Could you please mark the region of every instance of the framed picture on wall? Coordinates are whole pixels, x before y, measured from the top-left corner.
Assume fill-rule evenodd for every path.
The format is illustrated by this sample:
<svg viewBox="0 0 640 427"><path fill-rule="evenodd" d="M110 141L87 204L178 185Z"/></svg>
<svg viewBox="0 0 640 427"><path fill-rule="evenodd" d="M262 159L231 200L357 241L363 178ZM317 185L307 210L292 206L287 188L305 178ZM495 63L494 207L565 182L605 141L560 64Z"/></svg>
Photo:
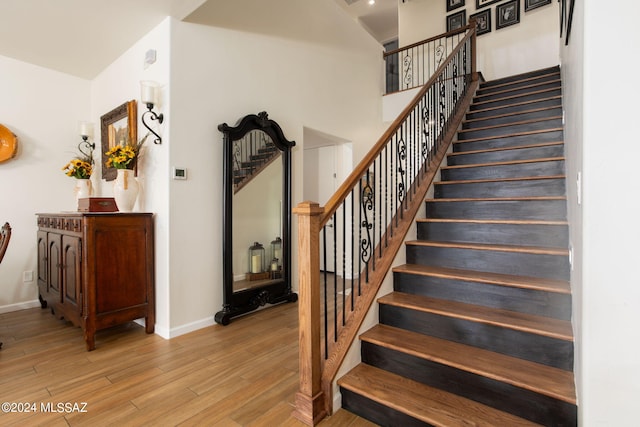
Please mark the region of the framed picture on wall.
<svg viewBox="0 0 640 427"><path fill-rule="evenodd" d="M107 166L108 157L106 154L109 150L117 145L122 145L128 141L137 141L137 103L134 99L123 104L109 112L101 116L101 135L102 157L102 178L108 181L114 180L116 176L116 169Z"/></svg>
<svg viewBox="0 0 640 427"><path fill-rule="evenodd" d="M447 32L455 30L465 26L466 24L466 9L461 11L447 16Z"/></svg>
<svg viewBox="0 0 640 427"><path fill-rule="evenodd" d="M496 29L500 29L516 24L520 22L520 0L512 0L502 4L496 6Z"/></svg>
<svg viewBox="0 0 640 427"><path fill-rule="evenodd" d="M545 5L551 4L552 0L525 0L525 12L538 8Z"/></svg>
<svg viewBox="0 0 640 427"><path fill-rule="evenodd" d="M470 15L470 19L476 19L476 34L479 35L485 34L491 32L491 9L484 9L486 10Z"/></svg>
<svg viewBox="0 0 640 427"><path fill-rule="evenodd" d="M495 3L502 0L476 0L476 9L484 8L485 7Z"/></svg>
<svg viewBox="0 0 640 427"><path fill-rule="evenodd" d="M465 5L465 0L446 0L447 13L448 12L454 10Z"/></svg>

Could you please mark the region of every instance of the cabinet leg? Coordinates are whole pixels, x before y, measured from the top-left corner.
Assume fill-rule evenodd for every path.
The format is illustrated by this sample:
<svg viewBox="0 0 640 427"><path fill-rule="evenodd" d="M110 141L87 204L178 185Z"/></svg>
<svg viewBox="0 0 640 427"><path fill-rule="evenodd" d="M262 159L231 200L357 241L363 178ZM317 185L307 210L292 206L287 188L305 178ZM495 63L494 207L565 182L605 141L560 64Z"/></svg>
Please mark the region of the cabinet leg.
<svg viewBox="0 0 640 427"><path fill-rule="evenodd" d="M95 333L89 333L85 330L85 338L86 350L89 351L93 351L95 348Z"/></svg>
<svg viewBox="0 0 640 427"><path fill-rule="evenodd" d="M147 334L151 334L154 333L154 322L153 318L149 317L145 317L145 331Z"/></svg>
<svg viewBox="0 0 640 427"><path fill-rule="evenodd" d="M43 296L39 294L38 298L41 305L42 310L43 309L47 308L47 301L41 297Z"/></svg>

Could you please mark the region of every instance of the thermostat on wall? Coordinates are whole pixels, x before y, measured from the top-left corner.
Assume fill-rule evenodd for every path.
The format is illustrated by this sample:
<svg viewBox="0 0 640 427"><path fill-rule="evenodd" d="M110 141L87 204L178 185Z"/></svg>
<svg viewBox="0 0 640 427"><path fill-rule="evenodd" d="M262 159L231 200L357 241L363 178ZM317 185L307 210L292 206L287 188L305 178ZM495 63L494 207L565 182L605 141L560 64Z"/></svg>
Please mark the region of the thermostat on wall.
<svg viewBox="0 0 640 427"><path fill-rule="evenodd" d="M173 179L178 180L186 180L187 178L187 169L182 167L173 167Z"/></svg>

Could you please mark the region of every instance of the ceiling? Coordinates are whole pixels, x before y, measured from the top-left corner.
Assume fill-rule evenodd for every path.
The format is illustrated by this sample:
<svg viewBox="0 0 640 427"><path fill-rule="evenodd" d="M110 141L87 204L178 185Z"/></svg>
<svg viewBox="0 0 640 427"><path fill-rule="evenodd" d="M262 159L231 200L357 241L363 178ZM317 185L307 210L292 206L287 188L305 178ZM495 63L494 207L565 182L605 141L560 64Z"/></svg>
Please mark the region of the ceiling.
<svg viewBox="0 0 640 427"><path fill-rule="evenodd" d="M12 58L87 79L92 79L142 37L168 16L172 16L177 19L209 25L220 26L222 22L235 22L234 28L260 32L260 26L271 26L270 33L283 26L273 12L275 5L287 8L292 16L307 13L310 3L298 0L235 0L228 2L216 0L47 0L0 0L0 14L2 21L0 28L0 55ZM347 0L354 3L349 5L346 0L324 0L334 1L381 43L397 36L397 0L376 0L376 5L368 6L368 0ZM286 21L291 32L283 36L303 38L310 34L330 38L336 30L332 24L318 19L315 28L296 26L295 19Z"/></svg>

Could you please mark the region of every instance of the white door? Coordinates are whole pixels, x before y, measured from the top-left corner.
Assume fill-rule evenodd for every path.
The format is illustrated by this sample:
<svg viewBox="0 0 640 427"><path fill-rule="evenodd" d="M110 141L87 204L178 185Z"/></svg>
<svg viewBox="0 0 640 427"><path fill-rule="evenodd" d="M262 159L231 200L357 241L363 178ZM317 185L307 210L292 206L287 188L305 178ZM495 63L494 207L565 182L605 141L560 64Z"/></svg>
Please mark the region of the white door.
<svg viewBox="0 0 640 427"><path fill-rule="evenodd" d="M337 189L337 150L335 145L330 145L316 149L317 153L318 167L318 202L323 207ZM334 245L334 237L335 225L331 219L326 226L326 233L321 233L320 260L321 270L329 272L335 272L335 264ZM326 249L326 266L325 263L325 254L322 252ZM325 234L326 236L326 245L325 242Z"/></svg>

